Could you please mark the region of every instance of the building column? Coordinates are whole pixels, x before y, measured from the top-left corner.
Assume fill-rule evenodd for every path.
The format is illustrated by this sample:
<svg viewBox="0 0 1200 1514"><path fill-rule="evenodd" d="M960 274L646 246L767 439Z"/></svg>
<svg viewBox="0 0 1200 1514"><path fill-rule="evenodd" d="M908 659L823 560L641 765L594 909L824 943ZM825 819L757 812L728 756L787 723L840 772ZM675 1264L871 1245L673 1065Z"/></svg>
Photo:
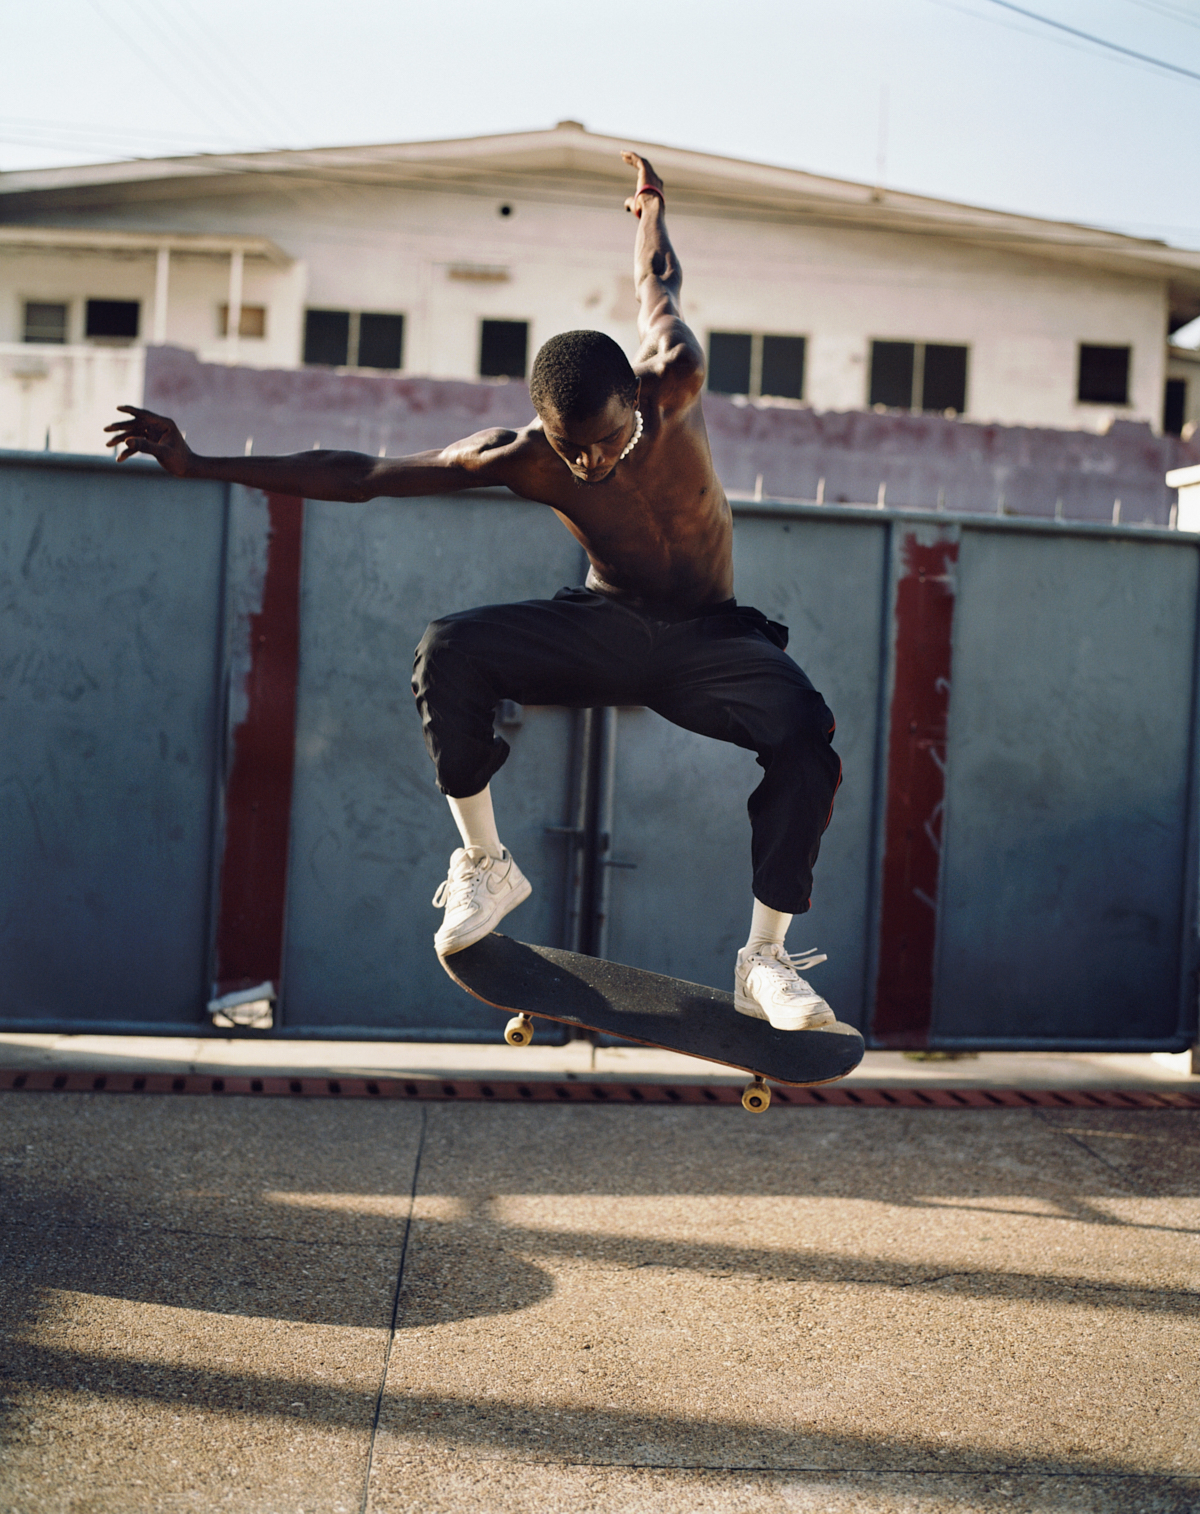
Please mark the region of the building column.
<svg viewBox="0 0 1200 1514"><path fill-rule="evenodd" d="M170 258L170 249L166 246L162 246L157 249L156 262L152 341L153 345L163 345L166 340Z"/></svg>
<svg viewBox="0 0 1200 1514"><path fill-rule="evenodd" d="M227 331L227 359L232 364L238 363L240 325L243 289L244 255L241 249L231 250L230 259Z"/></svg>

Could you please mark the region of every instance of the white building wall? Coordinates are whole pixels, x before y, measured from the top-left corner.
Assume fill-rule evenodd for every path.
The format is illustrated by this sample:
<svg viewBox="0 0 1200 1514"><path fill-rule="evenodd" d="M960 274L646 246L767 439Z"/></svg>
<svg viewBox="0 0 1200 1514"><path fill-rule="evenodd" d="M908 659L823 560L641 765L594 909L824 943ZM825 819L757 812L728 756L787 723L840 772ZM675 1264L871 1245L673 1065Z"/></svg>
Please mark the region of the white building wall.
<svg viewBox="0 0 1200 1514"><path fill-rule="evenodd" d="M0 345L0 448L96 454L105 452L104 427L115 418L118 404L141 403L144 387L145 348L138 346L111 348L84 346L33 346L20 343L4 343Z"/></svg>
<svg viewBox="0 0 1200 1514"><path fill-rule="evenodd" d="M684 269L684 315L703 336L711 329L777 332L808 337L806 400L818 408L859 409L867 403L870 342L875 338L964 343L969 346L968 415L977 420L1104 430L1114 417L1161 423L1166 315L1165 280L1129 278L1050 259L972 248L934 237L719 218L672 207L670 225ZM268 235L310 267L309 304L337 308L400 310L407 316L407 370L465 379L477 375L479 321L486 317L530 320L530 352L555 331L586 325L607 331L630 350L637 346L631 272L634 224L619 208L429 191L354 191L304 206L258 198L251 220L235 199L224 202L223 228ZM1132 346L1130 405L1113 409L1075 401L1079 343ZM450 277L450 268L465 263L511 269L508 282L471 284ZM512 205L512 216L499 217L501 203Z"/></svg>
<svg viewBox="0 0 1200 1514"><path fill-rule="evenodd" d="M69 343L85 344L85 302L91 298L139 301L141 305L139 343L144 344L153 337L156 273L156 254L139 251L12 249L0 249L0 342L21 342L23 335L24 307L27 300L69 304ZM166 341L198 350L210 361L227 360L229 343L219 336L219 309L229 296L229 259L220 255L173 252L170 257ZM293 366L299 358L306 280L304 267L279 268L261 259L245 260L242 303L268 307L266 339L240 339L238 360L256 366Z"/></svg>
<svg viewBox="0 0 1200 1514"><path fill-rule="evenodd" d="M1167 298L1164 280L1121 276L1047 258L976 248L941 237L811 225L784 219L736 219L672 203L670 227L684 267L684 313L703 339L711 329L803 334L808 340L805 400L820 409L861 409L867 404L870 344L873 338L962 343L969 347L967 414L974 420L1104 430L1115 416L1161 425ZM244 303L268 306L267 338L241 340L235 355L217 334L217 308L227 298L228 266L222 259L172 255L168 338L209 360L289 367L301 362L304 306L405 314L405 372L460 379L478 374L479 322L486 317L530 321L530 356L555 331L584 326L605 330L632 353L637 343L631 267L635 227L615 196L606 204L573 200L568 185L552 183L528 195L294 183L284 194L259 181L244 193L111 204L103 212L104 227L149 232L171 230L269 237L297 261L290 271L247 261ZM0 262L0 337L16 341L21 299L102 296L142 298L148 324L154 289L154 258L37 254L35 268L11 253ZM1076 403L1077 351L1080 342L1132 346L1131 403L1117 408ZM462 265L505 270L504 279L463 279Z"/></svg>

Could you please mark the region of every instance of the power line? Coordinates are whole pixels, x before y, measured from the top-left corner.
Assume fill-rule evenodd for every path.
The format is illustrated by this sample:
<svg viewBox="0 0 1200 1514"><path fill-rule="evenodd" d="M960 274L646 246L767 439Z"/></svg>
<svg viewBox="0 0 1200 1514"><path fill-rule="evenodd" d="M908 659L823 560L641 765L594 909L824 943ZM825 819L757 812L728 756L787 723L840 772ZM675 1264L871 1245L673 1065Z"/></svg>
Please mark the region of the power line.
<svg viewBox="0 0 1200 1514"><path fill-rule="evenodd" d="M164 71L161 62L153 57L139 39L137 28L128 28L121 33L121 45L136 54L156 78ZM175 79L172 86L180 99L184 100L199 117L212 127L215 123L209 119L205 104L189 94L186 88ZM106 35L113 30L113 25L101 4L101 0L89 0L90 6L103 23Z"/></svg>
<svg viewBox="0 0 1200 1514"><path fill-rule="evenodd" d="M955 0L928 0L929 3L958 14L1012 31L1018 35L1034 38L1078 53L1084 56L1095 57L1093 50L1085 43L1062 36L1048 36L1036 27L1025 24L1021 21L1009 19L989 13L983 13L964 4L955 3ZM1128 66L1138 67L1144 70L1146 66L1135 64L1131 61Z"/></svg>
<svg viewBox="0 0 1200 1514"><path fill-rule="evenodd" d="M194 58L208 75L217 82L223 93L234 100L238 109L244 112L249 106L259 127L266 125L269 137L290 136L289 126L260 81L251 74L235 51L222 52L210 33L182 0L173 0L169 11L164 9L159 0L146 1L175 35L184 39Z"/></svg>
<svg viewBox="0 0 1200 1514"><path fill-rule="evenodd" d="M1200 15L1159 0L1128 0L1128 2L1158 15L1170 21L1195 27L1200 27Z"/></svg>
<svg viewBox="0 0 1200 1514"><path fill-rule="evenodd" d="M1081 30L1059 21L1031 11L1008 0L988 0L992 4L1110 51L1200 83L1200 73L1183 67L1133 50Z"/></svg>

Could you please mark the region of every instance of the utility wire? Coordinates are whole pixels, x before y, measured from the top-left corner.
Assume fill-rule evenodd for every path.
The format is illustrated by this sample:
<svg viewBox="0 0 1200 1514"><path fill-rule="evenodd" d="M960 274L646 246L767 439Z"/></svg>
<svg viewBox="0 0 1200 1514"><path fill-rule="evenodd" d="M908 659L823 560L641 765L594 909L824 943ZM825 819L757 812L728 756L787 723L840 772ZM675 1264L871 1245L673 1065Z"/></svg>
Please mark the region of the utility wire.
<svg viewBox="0 0 1200 1514"><path fill-rule="evenodd" d="M1138 6L1170 21L1195 27L1200 27L1200 14L1156 0L1127 0L1127 2Z"/></svg>
<svg viewBox="0 0 1200 1514"><path fill-rule="evenodd" d="M163 24L184 42L192 57L244 115L248 108L260 128L266 125L268 137L286 137L291 134L288 124L261 82L249 71L236 51L222 52L210 32L183 0L173 0L168 11L158 0L146 0L147 5L161 18Z"/></svg>
<svg viewBox="0 0 1200 1514"><path fill-rule="evenodd" d="M137 55L156 77L163 73L162 62L151 55L141 41L135 28L130 28L121 35L121 45ZM195 113L211 127L215 128L214 135L219 135L219 127L209 118L206 106L189 93L176 79L171 85L178 97L188 104ZM113 24L99 0L88 0L91 9L98 15L104 26L106 37L113 28Z"/></svg>
<svg viewBox="0 0 1200 1514"><path fill-rule="evenodd" d="M1133 50L1086 32L1062 22L1029 10L1008 0L987 0L992 4L1100 47L1135 60L1200 83L1200 73L1166 61Z"/></svg>

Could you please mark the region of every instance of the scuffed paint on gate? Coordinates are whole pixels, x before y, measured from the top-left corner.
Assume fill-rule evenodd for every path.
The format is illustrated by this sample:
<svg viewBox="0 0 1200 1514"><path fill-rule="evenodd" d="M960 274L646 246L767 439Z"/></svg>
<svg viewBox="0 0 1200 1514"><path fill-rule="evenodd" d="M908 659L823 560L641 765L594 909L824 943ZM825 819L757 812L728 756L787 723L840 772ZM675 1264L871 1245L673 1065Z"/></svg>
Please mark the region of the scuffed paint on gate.
<svg viewBox="0 0 1200 1514"><path fill-rule="evenodd" d="M283 957L289 837L293 787L300 622L300 585L304 505L298 497L265 495L265 512L255 511L261 541L247 541L252 568L240 584L232 584L229 714L213 977L214 998L269 983L278 992ZM256 572L255 556L264 559Z"/></svg>
<svg viewBox="0 0 1200 1514"><path fill-rule="evenodd" d="M916 1048L927 1045L933 1010L946 779L946 755L959 538L957 529L916 526L900 528L894 619L894 669L886 764L886 810L880 902L878 965L873 1034L878 1045Z"/></svg>

